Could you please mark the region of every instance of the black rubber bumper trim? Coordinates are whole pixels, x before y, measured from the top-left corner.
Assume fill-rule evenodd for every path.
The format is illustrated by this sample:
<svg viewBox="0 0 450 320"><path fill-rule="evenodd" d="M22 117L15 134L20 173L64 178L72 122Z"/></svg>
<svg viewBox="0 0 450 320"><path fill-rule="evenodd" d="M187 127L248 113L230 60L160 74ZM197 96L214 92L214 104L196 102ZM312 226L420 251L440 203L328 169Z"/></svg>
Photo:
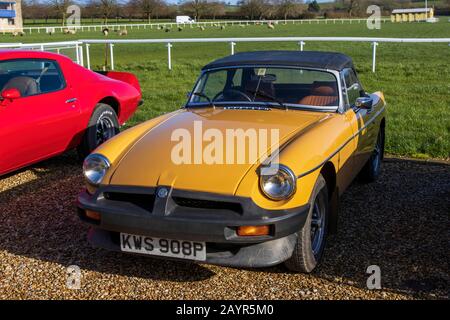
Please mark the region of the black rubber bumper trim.
<svg viewBox="0 0 450 320"><path fill-rule="evenodd" d="M233 267L244 267L253 268L274 266L285 261L291 257L297 240L297 234L293 234L286 237L281 238L260 243L256 243L248 245L239 244L235 244L230 248L221 251L216 249L211 250L211 246L214 247L214 244L206 243L207 252L205 261L194 261L182 259L163 257L159 256L138 254L144 256L163 259L187 261ZM121 252L118 240L118 233L104 230L92 227L88 234L88 240L92 246L114 251Z"/></svg>
<svg viewBox="0 0 450 320"><path fill-rule="evenodd" d="M309 210L309 205L286 210L267 210L255 205L251 199L238 197L178 190L172 190L167 198L173 195L201 199L211 199L215 201L238 201L242 206L243 210L241 214L224 210L183 208L169 203L170 199L156 199L153 213L128 203L117 201L110 201L100 196L104 190L92 196L83 191L78 198L78 206L81 219L92 225L92 221L83 218L83 212L87 209L101 213L101 222L95 226L104 230L164 238L206 242L219 243L239 243L244 244L259 243L286 237L299 231L305 223ZM247 225L269 225L271 232L269 236L247 237L241 237L236 234L237 227ZM132 192L147 192L154 194L155 189L139 190L134 186ZM125 190L114 186L114 190Z"/></svg>

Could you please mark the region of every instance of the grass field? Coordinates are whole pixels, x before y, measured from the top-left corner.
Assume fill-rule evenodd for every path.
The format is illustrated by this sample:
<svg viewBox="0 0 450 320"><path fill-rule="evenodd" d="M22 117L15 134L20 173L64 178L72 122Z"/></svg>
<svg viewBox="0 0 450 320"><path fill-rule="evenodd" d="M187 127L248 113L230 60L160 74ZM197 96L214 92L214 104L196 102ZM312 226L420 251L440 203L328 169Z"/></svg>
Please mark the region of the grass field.
<svg viewBox="0 0 450 320"><path fill-rule="evenodd" d="M304 50L323 50L344 52L353 58L361 80L367 91L384 91L387 100L389 116L387 124L387 152L398 155L425 158L450 158L450 48L447 43L439 44L379 44L377 51L377 71L374 75L371 71L371 46L367 43L307 42ZM173 71L167 70L167 50L163 44L151 45L115 45L115 70L128 70L136 73L140 79L144 94L145 103L127 125L132 125L163 113L174 110L182 106L185 100L186 92L190 91L201 67L210 61L229 54L230 49L228 44L208 44L175 44L172 49L173 63ZM381 30L368 30L365 24L329 24L277 25L273 31L264 26L228 27L224 30L210 27L203 31L197 28L186 28L180 32L174 29L169 32L154 29L128 30L128 38L259 37L270 36L357 36L380 37L443 37L450 38L450 24L447 17L441 17L441 22L436 24L413 23L395 24L389 23L383 24ZM105 38L99 31L66 35L58 34L50 36L43 33L14 38L9 35L0 36L0 42L39 42L99 38ZM294 43L250 43L237 45L236 51L272 49L285 49L298 50L298 45ZM99 69L103 63L104 45L91 45L91 64ZM111 33L110 38L120 38L117 34Z"/></svg>

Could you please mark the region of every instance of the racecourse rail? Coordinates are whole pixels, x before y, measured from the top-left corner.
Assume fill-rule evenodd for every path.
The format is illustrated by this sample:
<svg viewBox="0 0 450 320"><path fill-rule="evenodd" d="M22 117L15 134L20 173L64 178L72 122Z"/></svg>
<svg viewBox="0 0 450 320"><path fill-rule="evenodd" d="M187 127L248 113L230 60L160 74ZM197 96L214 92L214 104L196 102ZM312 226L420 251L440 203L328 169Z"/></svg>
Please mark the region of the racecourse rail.
<svg viewBox="0 0 450 320"><path fill-rule="evenodd" d="M260 20L232 20L228 21L224 20L210 21L203 21L191 23L162 22L158 23L143 23L113 24L79 25L53 26L25 27L0 27L0 33L13 32L26 32L30 34L43 32L48 33L64 32L65 30L86 31L101 31L106 28L110 30L124 30L143 29L164 28L181 27L179 26L194 28L194 27L221 26L239 26L271 24L326 24L362 23L367 21L367 19L362 19L355 18L351 19L296 19ZM390 22L390 18L381 18L378 20L382 23Z"/></svg>
<svg viewBox="0 0 450 320"><path fill-rule="evenodd" d="M413 43L417 44L424 43L450 43L450 38L380 38L358 37L256 37L252 38L191 38L169 39L84 39L76 41L37 43L26 44L18 43L13 44L11 43L0 44L0 48L35 49L43 51L54 50L58 52L65 49L75 49L76 56L74 61L84 66L84 57L86 57L86 67L91 70L90 55L90 46L97 44L109 45L110 67L114 71L114 46L122 44L165 44L167 48L167 58L169 71L172 69L172 51L173 43L228 43L230 46L231 54L235 54L235 47L237 43L248 42L262 42L266 43L273 42L294 42L298 44L300 51L303 51L307 42L359 42L370 43L372 47L372 72L376 71L376 55L378 43Z"/></svg>

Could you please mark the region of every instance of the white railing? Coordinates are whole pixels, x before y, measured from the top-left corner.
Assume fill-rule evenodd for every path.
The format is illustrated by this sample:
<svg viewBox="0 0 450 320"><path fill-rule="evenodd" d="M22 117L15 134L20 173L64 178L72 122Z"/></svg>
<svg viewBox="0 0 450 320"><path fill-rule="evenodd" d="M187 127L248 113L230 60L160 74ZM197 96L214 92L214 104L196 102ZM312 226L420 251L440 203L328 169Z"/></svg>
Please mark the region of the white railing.
<svg viewBox="0 0 450 320"><path fill-rule="evenodd" d="M114 70L114 45L119 44L166 44L168 61L168 68L171 69L172 65L171 56L173 43L229 43L231 50L231 54L235 54L235 47L238 42L297 42L302 52L306 43L311 41L328 42L362 42L371 43L372 47L372 71L375 72L376 64L376 49L379 44L384 42L389 43L450 43L450 38L378 38L356 37L257 37L255 38L205 38L175 39L101 39L91 40L93 39L78 40L86 46L87 63L87 67L90 68L90 54L89 47L93 44L109 44L110 58L110 65L112 70Z"/></svg>
<svg viewBox="0 0 450 320"><path fill-rule="evenodd" d="M234 54L238 43L245 42L262 42L266 43L275 42L296 42L302 52L307 42L362 42L371 44L372 48L372 71L375 72L376 68L376 58L377 46L381 43L413 43L417 44L422 43L450 43L450 38L382 38L352 37L257 37L255 38L209 38L165 39L88 39L75 41L59 42L35 43L28 44L16 43L8 43L0 44L0 48L14 48L46 51L55 50L59 53L63 49L75 48L75 60L79 65L84 65L84 56L86 56L86 66L89 70L91 66L90 46L96 44L105 44L109 45L110 67L114 71L114 46L122 44L165 44L167 48L167 54L168 68L172 70L172 52L174 43L229 43L232 55Z"/></svg>
<svg viewBox="0 0 450 320"><path fill-rule="evenodd" d="M180 26L187 27L210 27L233 26L240 26L266 24L270 23L275 24L325 24L364 23L368 20L364 18L358 19L310 19L268 20L231 20L203 21L192 23L161 22L159 23L130 23L83 25L55 26L20 27L0 27L0 33L13 32L18 32L22 31L26 33L39 33L43 32L48 33L63 32L64 30L91 31L100 31L107 27L110 30L119 30L126 29L130 30L137 29L150 29L164 27L176 27ZM390 22L390 18L382 18L379 20L383 23Z"/></svg>
<svg viewBox="0 0 450 320"><path fill-rule="evenodd" d="M20 49L31 50L50 51L54 51L57 53L61 53L62 50L73 49L75 50L75 60L79 65L84 65L84 56L82 42L78 41L65 41L63 42L57 42L35 43L30 43L26 44L20 43L0 43L0 49Z"/></svg>

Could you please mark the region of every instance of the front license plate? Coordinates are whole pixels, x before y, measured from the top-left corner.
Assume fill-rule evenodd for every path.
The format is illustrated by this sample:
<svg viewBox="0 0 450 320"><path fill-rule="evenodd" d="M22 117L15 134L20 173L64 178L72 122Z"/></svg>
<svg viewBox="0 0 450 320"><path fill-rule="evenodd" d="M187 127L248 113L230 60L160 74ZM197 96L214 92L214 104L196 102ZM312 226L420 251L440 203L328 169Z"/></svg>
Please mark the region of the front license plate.
<svg viewBox="0 0 450 320"><path fill-rule="evenodd" d="M204 242L199 242L158 238L146 236L121 233L120 235L121 251L126 252L145 254L178 258L182 259L197 260L202 261L206 260L206 247Z"/></svg>

